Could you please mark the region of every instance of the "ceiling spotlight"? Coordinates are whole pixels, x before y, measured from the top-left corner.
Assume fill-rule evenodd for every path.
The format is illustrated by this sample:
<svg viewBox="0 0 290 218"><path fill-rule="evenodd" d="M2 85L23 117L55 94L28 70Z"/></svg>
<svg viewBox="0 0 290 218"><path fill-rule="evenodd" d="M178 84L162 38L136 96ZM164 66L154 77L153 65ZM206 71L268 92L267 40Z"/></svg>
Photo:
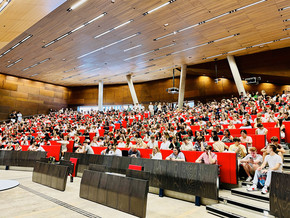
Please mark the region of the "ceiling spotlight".
<svg viewBox="0 0 290 218"><path fill-rule="evenodd" d="M69 12L75 9L87 1L88 0L80 0L80 1L73 5L69 8L66 10Z"/></svg>

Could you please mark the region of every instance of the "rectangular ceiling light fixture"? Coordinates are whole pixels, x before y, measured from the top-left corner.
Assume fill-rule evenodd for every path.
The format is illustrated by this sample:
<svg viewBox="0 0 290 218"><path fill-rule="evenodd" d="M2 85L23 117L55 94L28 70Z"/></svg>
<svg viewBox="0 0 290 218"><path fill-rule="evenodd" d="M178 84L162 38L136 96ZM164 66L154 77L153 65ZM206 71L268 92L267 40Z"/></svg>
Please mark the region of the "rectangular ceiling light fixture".
<svg viewBox="0 0 290 218"><path fill-rule="evenodd" d="M79 80L82 81L93 78L99 76L99 74L91 76L81 79Z"/></svg>
<svg viewBox="0 0 290 218"><path fill-rule="evenodd" d="M177 51L161 56L154 58L150 59L147 61L143 62L143 63L157 60L168 56L176 54L187 51L193 49L201 47L207 45L217 42L224 40L240 35L240 33L236 33L238 34L235 34L225 37L214 40L204 43L197 45L196 45L192 47ZM139 62L138 64L140 64Z"/></svg>
<svg viewBox="0 0 290 218"><path fill-rule="evenodd" d="M290 39L290 37L286 37L286 38L277 39L275 40L263 43L254 45L253 46L249 46L244 48L242 48L235 50L227 52L221 54L213 55L215 56L206 57L202 58L202 60L209 59L224 55L233 53L243 50L249 49L251 48L263 46L267 44L274 43L276 42L285 40Z"/></svg>
<svg viewBox="0 0 290 218"><path fill-rule="evenodd" d="M168 34L158 37L152 40L155 41L156 41L176 34L193 28L198 26L209 22L220 18L233 13L239 11L240 11L247 8L261 3L266 1L268 0L261 0L256 2L255 2L251 4L238 8L227 12L214 17L208 19L195 24L184 28L179 30L177 30Z"/></svg>
<svg viewBox="0 0 290 218"><path fill-rule="evenodd" d="M28 77L33 77L39 75L39 73L36 73L30 76Z"/></svg>
<svg viewBox="0 0 290 218"><path fill-rule="evenodd" d="M24 59L20 58L19 59L12 63L5 67L9 68L13 66L23 60Z"/></svg>
<svg viewBox="0 0 290 218"><path fill-rule="evenodd" d="M137 36L141 34L139 31L138 33L136 33L127 37L112 43L97 49L85 54L78 57L78 59L85 57L99 51L112 46L119 43L129 39L133 37Z"/></svg>
<svg viewBox="0 0 290 218"><path fill-rule="evenodd" d="M29 35L17 43L7 50L0 55L0 59L2 57L13 50L14 49L20 45L33 36L34 35L29 34L31 35Z"/></svg>
<svg viewBox="0 0 290 218"><path fill-rule="evenodd" d="M130 20L115 27L111 29L96 36L93 38L98 38L102 36L115 30L128 24L134 21L132 18L131 20Z"/></svg>
<svg viewBox="0 0 290 218"><path fill-rule="evenodd" d="M130 51L131 50L142 46L142 44L141 44L134 46L124 50L124 52Z"/></svg>
<svg viewBox="0 0 290 218"><path fill-rule="evenodd" d="M174 43L167 45L153 50L147 51L149 52L142 53L138 55L137 55L124 59L124 61L127 61L138 57L143 56L147 54L149 54L156 51L161 50L166 48L171 47L177 44L175 43Z"/></svg>
<svg viewBox="0 0 290 218"><path fill-rule="evenodd" d="M22 71L25 71L39 65L51 59L49 58L47 58L43 60L39 62L38 62L35 64L30 66L23 69Z"/></svg>
<svg viewBox="0 0 290 218"><path fill-rule="evenodd" d="M171 0L155 8L144 13L143 12L143 16L147 16L146 15L158 10L176 1L177 0Z"/></svg>
<svg viewBox="0 0 290 218"><path fill-rule="evenodd" d="M43 46L41 47L44 48L45 48L57 42L73 33L79 30L93 22L103 17L108 13L105 12L100 15L85 23L70 31L51 41Z"/></svg>
<svg viewBox="0 0 290 218"><path fill-rule="evenodd" d="M69 12L75 9L87 1L88 0L81 0L79 1L73 5L69 8L66 10Z"/></svg>
<svg viewBox="0 0 290 218"><path fill-rule="evenodd" d="M284 11L282 10L290 9L290 6L289 6L282 8L278 9L278 11Z"/></svg>
<svg viewBox="0 0 290 218"><path fill-rule="evenodd" d="M6 0L4 4L0 7L0 12L2 12L11 1L12 0ZM3 0L0 2L0 5L3 1Z"/></svg>
<svg viewBox="0 0 290 218"><path fill-rule="evenodd" d="M77 76L81 75L81 73L73 75L72 76L66 77L60 80L65 80L70 79Z"/></svg>

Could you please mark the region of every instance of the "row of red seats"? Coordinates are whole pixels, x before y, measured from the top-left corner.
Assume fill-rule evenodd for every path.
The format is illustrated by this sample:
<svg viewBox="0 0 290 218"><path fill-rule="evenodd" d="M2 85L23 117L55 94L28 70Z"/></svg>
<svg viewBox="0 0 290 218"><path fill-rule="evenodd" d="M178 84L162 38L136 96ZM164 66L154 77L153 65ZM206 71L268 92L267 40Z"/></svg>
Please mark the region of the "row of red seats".
<svg viewBox="0 0 290 218"><path fill-rule="evenodd" d="M220 166L220 180L222 183L237 184L237 162L236 155L237 154L228 152L220 153L216 152L217 156L218 163ZM194 163L198 157L202 154L202 152L194 151L182 151L184 154L187 162L192 162ZM152 154L152 149L137 149L141 152L141 157L149 159L150 158L150 154ZM172 150L161 150L163 160L172 153ZM102 151L107 148L101 147L93 147L94 153L97 154L101 154ZM120 148L120 150L129 150L129 148Z"/></svg>

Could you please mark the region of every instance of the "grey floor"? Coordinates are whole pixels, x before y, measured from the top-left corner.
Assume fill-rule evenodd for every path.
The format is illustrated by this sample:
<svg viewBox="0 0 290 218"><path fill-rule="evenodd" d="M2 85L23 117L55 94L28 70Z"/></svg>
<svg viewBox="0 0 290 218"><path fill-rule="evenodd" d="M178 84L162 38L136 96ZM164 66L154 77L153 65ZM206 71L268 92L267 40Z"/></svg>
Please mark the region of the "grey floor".
<svg viewBox="0 0 290 218"><path fill-rule="evenodd" d="M68 181L65 193L48 187L32 182L32 171L0 170L0 179L3 180L13 179L19 181L20 185L18 187L4 191L0 191L0 217L10 218L13 217L39 217L43 218L48 217L106 217L110 218L115 217L133 217L133 216L105 206L83 199L79 198L80 178L75 178L73 184ZM158 195L148 193L147 213L147 217L180 217L196 217L200 218L204 217L209 218L214 216L207 213L204 206L197 207L192 203L167 197L159 198Z"/></svg>

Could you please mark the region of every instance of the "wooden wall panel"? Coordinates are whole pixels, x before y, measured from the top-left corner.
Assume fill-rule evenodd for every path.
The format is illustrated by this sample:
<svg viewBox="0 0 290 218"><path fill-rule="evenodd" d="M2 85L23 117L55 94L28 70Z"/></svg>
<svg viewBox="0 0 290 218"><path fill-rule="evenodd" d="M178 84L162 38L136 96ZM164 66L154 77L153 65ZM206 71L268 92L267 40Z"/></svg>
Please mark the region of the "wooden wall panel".
<svg viewBox="0 0 290 218"><path fill-rule="evenodd" d="M204 102L215 99L219 100L220 99L239 95L233 79L223 78L216 84L213 78L206 76L198 76L188 75L186 81L185 100L199 100ZM167 94L166 89L173 86L172 79L164 79L134 85L139 102L145 105L149 105L150 101L154 102L158 101L165 102L178 102L178 94ZM129 89L127 85L109 85L104 87L104 105L109 105L132 104L132 100ZM69 106L88 105L98 105L98 87L76 87L71 89L71 97L68 101ZM273 93L282 93L283 90L290 90L290 85L280 85L269 83L262 83L258 85L247 85L244 83L246 91L253 92L265 90L269 95L273 95ZM175 87L179 87L179 78L175 78Z"/></svg>
<svg viewBox="0 0 290 218"><path fill-rule="evenodd" d="M14 110L19 111L24 115L22 116L44 113L48 113L50 108L55 109L59 109L63 107L67 107L67 100L70 94L70 90L64 87L34 81L0 74L0 120L4 120L8 118L9 114Z"/></svg>

